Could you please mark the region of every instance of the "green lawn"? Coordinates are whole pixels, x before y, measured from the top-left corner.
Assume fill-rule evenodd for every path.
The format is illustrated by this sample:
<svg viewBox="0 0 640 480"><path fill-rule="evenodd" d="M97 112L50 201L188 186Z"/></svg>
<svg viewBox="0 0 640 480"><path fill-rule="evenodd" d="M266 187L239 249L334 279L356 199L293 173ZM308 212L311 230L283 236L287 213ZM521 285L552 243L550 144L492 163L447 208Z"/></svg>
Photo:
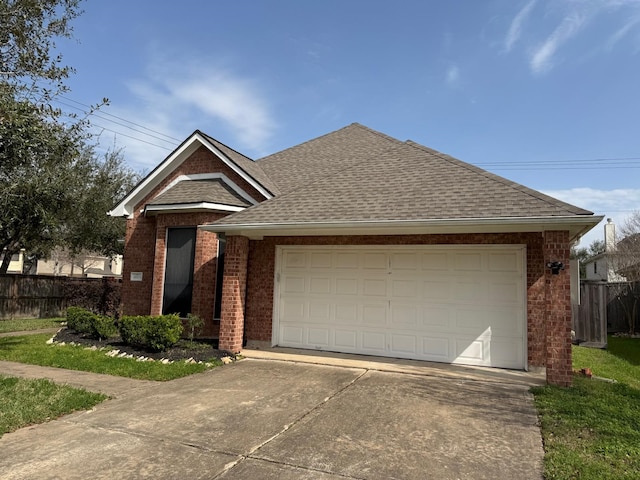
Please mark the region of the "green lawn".
<svg viewBox="0 0 640 480"><path fill-rule="evenodd" d="M535 401L540 415L545 451L545 479L623 480L640 478L640 339L633 339L609 337L608 350L573 347L574 369L590 368L594 375L614 379L618 383L610 383L593 379L575 378L572 388L564 388L549 386L534 388Z"/></svg>
<svg viewBox="0 0 640 480"><path fill-rule="evenodd" d="M32 380L0 376L0 437L4 434L28 425L45 422L74 411L90 409L108 397L104 395L66 386L57 385L50 381L42 379Z"/></svg>
<svg viewBox="0 0 640 480"><path fill-rule="evenodd" d="M184 362L176 362L169 364L163 364L159 362L140 362L133 359L107 357L104 352L88 350L81 346L73 346L69 345L61 346L45 344L52 335L48 334L37 334L24 336L0 338L0 360L4 360L44 366L48 366L128 377L139 379L165 381L204 371L209 367L203 364L188 364ZM213 365L221 365L221 361L215 360Z"/></svg>
<svg viewBox="0 0 640 480"><path fill-rule="evenodd" d="M29 319L7 320L0 320L0 333L35 330L60 327L65 320L64 318L50 318L48 319Z"/></svg>

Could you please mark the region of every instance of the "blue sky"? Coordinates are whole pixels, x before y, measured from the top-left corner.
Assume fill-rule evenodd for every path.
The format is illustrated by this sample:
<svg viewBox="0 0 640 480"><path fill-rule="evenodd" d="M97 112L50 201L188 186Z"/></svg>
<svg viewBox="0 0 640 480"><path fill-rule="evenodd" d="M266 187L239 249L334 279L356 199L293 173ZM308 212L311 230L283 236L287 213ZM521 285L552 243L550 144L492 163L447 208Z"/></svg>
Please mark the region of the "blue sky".
<svg viewBox="0 0 640 480"><path fill-rule="evenodd" d="M640 205L640 0L466 0L444 1L406 0L238 0L234 1L92 0L84 3L85 13L74 22L75 40L57 42L66 62L78 70L69 82L71 89L57 105L70 113L108 97L110 105L91 117L103 149L115 145L124 148L125 159L135 170L148 172L196 128L255 159L357 122L402 140L410 139L620 222ZM601 226L584 238L582 246L603 235Z"/></svg>

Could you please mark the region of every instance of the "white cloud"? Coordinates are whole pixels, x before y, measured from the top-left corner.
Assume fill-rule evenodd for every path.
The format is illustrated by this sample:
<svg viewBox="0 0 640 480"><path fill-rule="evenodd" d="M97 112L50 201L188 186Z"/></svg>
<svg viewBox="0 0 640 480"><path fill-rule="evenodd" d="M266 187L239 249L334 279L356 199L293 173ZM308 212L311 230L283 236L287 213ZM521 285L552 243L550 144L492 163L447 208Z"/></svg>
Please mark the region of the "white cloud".
<svg viewBox="0 0 640 480"><path fill-rule="evenodd" d="M590 188L572 188L572 189L544 191L544 193L566 202L592 211L597 215L605 215L603 221L584 236L581 242L581 246L587 246L594 240L603 238L603 225L607 218L611 218L618 225L622 225L629 216L635 211L640 210L640 189L621 189L605 190Z"/></svg>
<svg viewBox="0 0 640 480"><path fill-rule="evenodd" d="M130 82L128 86L135 100L124 106L115 102L105 112L124 118L155 131L165 133L175 139L173 140L138 127L108 126L121 133L115 135L118 146L124 147L125 158L132 167L139 170L153 168L193 131L200 129L248 155L262 156L277 127L269 105L259 86L254 80L240 76L227 68L215 68L192 62L161 62L156 59L145 77ZM113 140L114 132L104 132L101 137L109 142ZM102 125L105 120L95 121ZM141 130L137 132L130 128Z"/></svg>
<svg viewBox="0 0 640 480"><path fill-rule="evenodd" d="M628 34L634 27L640 23L640 14L632 17L621 27L612 35L610 36L608 41L606 42L607 50L610 50Z"/></svg>
<svg viewBox="0 0 640 480"><path fill-rule="evenodd" d="M452 65L447 69L446 76L446 83L451 86L457 84L460 78L460 72L458 67L454 65Z"/></svg>
<svg viewBox="0 0 640 480"><path fill-rule="evenodd" d="M550 70L553 65L553 58L559 48L565 43L579 32L586 22L586 16L580 13L574 12L564 18L560 24L543 43L533 50L530 60L530 68L536 74L544 73Z"/></svg>
<svg viewBox="0 0 640 480"><path fill-rule="evenodd" d="M537 1L538 0L530 0L515 16L511 23L504 42L505 51L509 52L519 39L522 33L522 26L524 22L530 14Z"/></svg>

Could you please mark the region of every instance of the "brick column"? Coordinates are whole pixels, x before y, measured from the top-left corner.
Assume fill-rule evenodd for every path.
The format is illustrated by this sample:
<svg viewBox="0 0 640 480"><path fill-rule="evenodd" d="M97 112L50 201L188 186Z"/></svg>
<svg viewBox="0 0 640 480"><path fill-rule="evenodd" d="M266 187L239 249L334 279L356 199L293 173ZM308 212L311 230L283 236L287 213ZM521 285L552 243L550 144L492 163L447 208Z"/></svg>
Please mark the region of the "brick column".
<svg viewBox="0 0 640 480"><path fill-rule="evenodd" d="M219 348L234 353L239 353L242 348L244 328L244 313L247 273L247 265L249 246L249 241L247 237L237 236L229 236L227 240L225 255L222 294L221 314L219 340Z"/></svg>
<svg viewBox="0 0 640 480"><path fill-rule="evenodd" d="M569 244L569 231L550 231L544 233L545 291L546 368L547 383L563 386L570 386L572 381L571 321L572 323L569 260L570 249ZM565 269L554 275L550 268L546 268L546 263L555 261L562 262Z"/></svg>

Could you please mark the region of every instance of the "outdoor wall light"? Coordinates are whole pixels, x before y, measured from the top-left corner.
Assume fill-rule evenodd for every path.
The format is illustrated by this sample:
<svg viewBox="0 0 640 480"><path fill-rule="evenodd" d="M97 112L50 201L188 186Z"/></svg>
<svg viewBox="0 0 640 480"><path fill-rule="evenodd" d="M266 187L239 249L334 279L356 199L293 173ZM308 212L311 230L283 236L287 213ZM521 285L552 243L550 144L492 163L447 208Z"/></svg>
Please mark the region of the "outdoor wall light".
<svg viewBox="0 0 640 480"><path fill-rule="evenodd" d="M545 265L549 268L550 268L553 275L558 275L560 272L560 270L564 270L564 265L562 262L554 261L553 262L549 262Z"/></svg>

